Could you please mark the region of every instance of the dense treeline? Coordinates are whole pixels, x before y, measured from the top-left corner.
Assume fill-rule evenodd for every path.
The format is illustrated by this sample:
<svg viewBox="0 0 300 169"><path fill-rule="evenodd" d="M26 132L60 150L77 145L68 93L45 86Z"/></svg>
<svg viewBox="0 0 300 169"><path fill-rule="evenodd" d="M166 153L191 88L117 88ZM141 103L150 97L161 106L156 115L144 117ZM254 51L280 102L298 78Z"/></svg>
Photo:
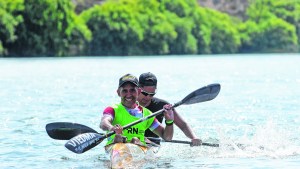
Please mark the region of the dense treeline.
<svg viewBox="0 0 300 169"><path fill-rule="evenodd" d="M74 56L78 55L99 56L156 55L183 54L205 54L283 52L299 52L300 45L300 0L287 1L283 0L252 0L246 12L247 20L241 20L218 11L202 7L194 0L187 1L183 0L109 0L100 5L95 5L76 15L74 4L69 0L0 0L0 56Z"/></svg>

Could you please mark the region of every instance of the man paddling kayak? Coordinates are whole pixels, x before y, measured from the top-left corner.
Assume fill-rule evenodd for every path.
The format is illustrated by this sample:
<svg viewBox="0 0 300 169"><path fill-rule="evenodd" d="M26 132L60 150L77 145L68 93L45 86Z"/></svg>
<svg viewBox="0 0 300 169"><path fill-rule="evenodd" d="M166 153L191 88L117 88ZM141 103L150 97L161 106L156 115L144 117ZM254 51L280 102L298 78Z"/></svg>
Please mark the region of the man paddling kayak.
<svg viewBox="0 0 300 169"><path fill-rule="evenodd" d="M139 76L139 85L141 89L141 91L138 97L138 101L141 106L145 107L150 110L150 111L155 112L163 108L164 105L169 104L168 102L164 100L159 98L153 97L156 93L157 87L157 80L156 76L152 73L150 72L146 72L148 73L144 73ZM202 140L197 137L193 131L192 131L190 126L184 120L176 111L177 110L173 109L174 115L174 122L184 133L188 138L190 138L192 143L191 146L200 146L202 142ZM146 130L145 136L148 137L158 137L157 135L150 130ZM164 116L165 115L161 114L155 117L160 123L162 123Z"/></svg>
<svg viewBox="0 0 300 169"><path fill-rule="evenodd" d="M107 144L111 145L122 144L128 144L146 148L147 152L148 147L130 143L123 143L109 144L116 141L113 136L122 134L124 128L128 131L124 133L130 141L135 140L145 145L145 130L153 126L153 132L169 142L173 136L173 126L174 116L173 109L181 105L189 105L212 100L220 93L220 84L211 84L200 88L192 92L173 105L165 105L164 108L154 113L136 103L137 97L141 92L141 88L138 87L138 82L137 78L129 74L128 74L120 78L119 82L119 86L117 90L118 95L121 97L121 103L115 105L109 108L105 109L104 114L108 113L102 117L100 125L101 128L108 131L113 130L103 135L92 130L89 132L80 134L71 132L73 135L77 135L66 142L65 147L74 153L81 154L100 144L105 138L111 138ZM165 129L154 117L163 113L164 113L166 125ZM218 144L201 143L204 145L219 147ZM142 118L138 118L135 114L142 114ZM154 126L154 121L157 121L158 126ZM63 126L62 129L64 131L69 129ZM111 147L115 147L113 146L107 146L104 148ZM59 137L58 135L58 139L66 139ZM69 134L66 138L70 138ZM56 136L52 137L56 139Z"/></svg>
<svg viewBox="0 0 300 169"><path fill-rule="evenodd" d="M139 85L138 79L134 76L130 74L126 74L119 79L119 83L117 91L118 96L121 98L121 102L112 106L107 107L103 112L103 115L101 119L100 128L106 131L115 131L116 134L109 137L106 145L119 142L124 142L123 137L126 136L126 142L129 142L137 144L145 145L145 139L144 135L146 129L149 129L157 135L161 137L166 140L172 140L173 134L173 125L167 125L173 123L174 118L172 109L170 107L173 105L167 104L163 106L164 110L164 114L165 118L168 123L165 128L157 119L153 117L124 130L122 127L141 118L145 117L151 114L151 111L139 105L137 101L137 97L141 92Z"/></svg>

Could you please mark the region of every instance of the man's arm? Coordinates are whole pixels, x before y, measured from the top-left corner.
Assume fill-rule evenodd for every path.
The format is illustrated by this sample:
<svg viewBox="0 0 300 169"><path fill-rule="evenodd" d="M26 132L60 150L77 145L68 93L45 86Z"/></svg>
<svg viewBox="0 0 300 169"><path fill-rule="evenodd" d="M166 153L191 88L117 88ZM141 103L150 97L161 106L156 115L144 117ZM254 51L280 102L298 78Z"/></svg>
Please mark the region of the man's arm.
<svg viewBox="0 0 300 169"><path fill-rule="evenodd" d="M158 124L160 124L157 128L153 130L154 133L164 139L164 140L171 141L173 137L173 125L166 126L165 128L163 127L161 123Z"/></svg>
<svg viewBox="0 0 300 169"><path fill-rule="evenodd" d="M112 123L114 118L114 113L115 115L114 109L111 107L106 107L104 111L103 112L103 113L100 124L100 128L105 131L111 131L113 127Z"/></svg>
<svg viewBox="0 0 300 169"><path fill-rule="evenodd" d="M185 120L177 113L175 109L173 110L174 116L174 122L182 131L186 136L192 140L192 146L200 146L202 142L202 140L197 137L191 128Z"/></svg>
<svg viewBox="0 0 300 169"><path fill-rule="evenodd" d="M108 116L104 116L101 118L100 127L101 129L105 131L111 131L112 130L114 126L112 124L112 117Z"/></svg>
<svg viewBox="0 0 300 169"><path fill-rule="evenodd" d="M172 140L173 136L174 128L173 130L173 125L174 117L173 110L171 108L172 105L171 104L167 104L164 106L165 112L164 111L165 121L167 121L172 122L164 128L160 122L159 125L156 129L153 130L154 133L158 135L165 140L169 140L168 141Z"/></svg>

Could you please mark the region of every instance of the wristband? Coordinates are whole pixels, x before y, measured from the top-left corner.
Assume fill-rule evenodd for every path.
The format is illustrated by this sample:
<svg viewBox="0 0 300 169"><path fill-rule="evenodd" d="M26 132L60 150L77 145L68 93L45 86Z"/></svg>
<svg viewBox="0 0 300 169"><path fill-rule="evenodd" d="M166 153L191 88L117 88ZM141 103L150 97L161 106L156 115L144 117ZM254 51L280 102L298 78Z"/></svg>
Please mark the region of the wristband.
<svg viewBox="0 0 300 169"><path fill-rule="evenodd" d="M174 121L172 120L165 120L165 124L168 126L173 125Z"/></svg>

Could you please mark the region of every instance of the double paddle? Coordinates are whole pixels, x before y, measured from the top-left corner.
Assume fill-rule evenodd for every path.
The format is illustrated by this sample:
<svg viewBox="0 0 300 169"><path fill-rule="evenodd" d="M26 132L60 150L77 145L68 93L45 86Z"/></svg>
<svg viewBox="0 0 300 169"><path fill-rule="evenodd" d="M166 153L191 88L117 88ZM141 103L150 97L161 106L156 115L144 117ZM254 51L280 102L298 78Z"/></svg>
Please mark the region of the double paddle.
<svg viewBox="0 0 300 169"><path fill-rule="evenodd" d="M62 126L55 126L55 123L51 123L46 126L47 133L51 138L64 140L70 139L65 145L66 148L75 153L80 154L85 152L101 143L105 139L116 133L114 131L106 134L102 134L98 133L94 130L86 126L80 124L74 123L57 123ZM188 95L183 99L172 106L172 109L181 105L188 105L202 102L209 101L215 98L219 93L221 88L220 84L212 84L203 87L194 91ZM164 112L164 109L162 109L150 115L123 126L123 130L131 127L150 118L158 115ZM218 144L201 143L204 145L218 147ZM184 143L184 141L181 142Z"/></svg>
<svg viewBox="0 0 300 169"><path fill-rule="evenodd" d="M87 133L96 133L103 136L104 135L106 134L100 133L99 133L93 129L87 126L81 124L68 122L54 122L46 125L46 130L49 136L54 139L61 140L68 140L80 134ZM191 145L193 143L189 141L175 140L168 141L164 140L159 139L161 138L151 137L147 137L149 140L157 144L158 144L161 142L178 143L183 144L187 144ZM219 144L206 143L202 143L201 145L215 147L219 147Z"/></svg>

